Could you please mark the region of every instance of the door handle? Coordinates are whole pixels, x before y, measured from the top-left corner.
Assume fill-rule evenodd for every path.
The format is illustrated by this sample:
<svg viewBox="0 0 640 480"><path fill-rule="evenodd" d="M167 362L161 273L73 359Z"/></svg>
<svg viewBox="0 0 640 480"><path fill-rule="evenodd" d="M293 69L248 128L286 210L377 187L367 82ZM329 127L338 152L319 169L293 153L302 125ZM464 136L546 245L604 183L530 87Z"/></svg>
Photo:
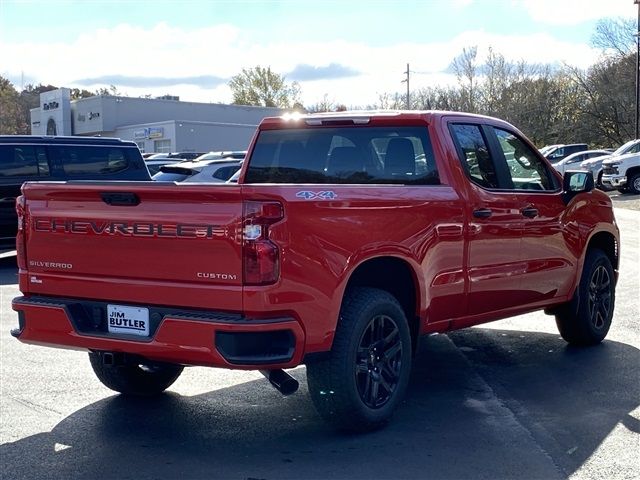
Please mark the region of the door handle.
<svg viewBox="0 0 640 480"><path fill-rule="evenodd" d="M477 209L473 211L473 216L477 218L487 218L491 217L492 213L491 209L485 208L480 208L482 209Z"/></svg>
<svg viewBox="0 0 640 480"><path fill-rule="evenodd" d="M534 218L539 215L538 214L538 210L536 208L532 207L527 207L523 209L522 208L521 213L522 215L528 218Z"/></svg>

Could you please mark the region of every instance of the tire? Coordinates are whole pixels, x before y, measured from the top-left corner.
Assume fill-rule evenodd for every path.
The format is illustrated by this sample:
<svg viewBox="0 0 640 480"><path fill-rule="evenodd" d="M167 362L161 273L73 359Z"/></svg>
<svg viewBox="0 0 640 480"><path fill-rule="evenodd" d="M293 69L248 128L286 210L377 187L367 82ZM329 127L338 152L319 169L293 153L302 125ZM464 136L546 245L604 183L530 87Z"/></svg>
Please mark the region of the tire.
<svg viewBox="0 0 640 480"><path fill-rule="evenodd" d="M556 323L562 337L570 344L578 346L586 346L598 344L605 338L611 325L615 302L615 279L612 265L606 254L598 249L592 249L587 252L582 275L574 298L564 306L556 311Z"/></svg>
<svg viewBox="0 0 640 480"><path fill-rule="evenodd" d="M596 187L603 191L612 191L613 189L612 187L603 184L602 181L603 172L601 170L600 172L597 176Z"/></svg>
<svg viewBox="0 0 640 480"><path fill-rule="evenodd" d="M143 360L139 362L129 362L122 365L105 365L103 361L104 352L90 352L89 357L92 368L97 377L106 387L126 395L139 396L150 396L159 394L165 390L174 383L183 371L183 366L169 363L154 362Z"/></svg>
<svg viewBox="0 0 640 480"><path fill-rule="evenodd" d="M404 395L409 381L412 357L412 344L409 328L404 312L395 297L383 290L372 288L354 288L345 295L342 306L331 352L327 359L307 365L307 377L310 396L319 414L336 429L347 431L360 432L376 430L387 424Z"/></svg>
<svg viewBox="0 0 640 480"><path fill-rule="evenodd" d="M627 188L630 193L636 194L640 194L640 173L634 173L628 180L628 184Z"/></svg>

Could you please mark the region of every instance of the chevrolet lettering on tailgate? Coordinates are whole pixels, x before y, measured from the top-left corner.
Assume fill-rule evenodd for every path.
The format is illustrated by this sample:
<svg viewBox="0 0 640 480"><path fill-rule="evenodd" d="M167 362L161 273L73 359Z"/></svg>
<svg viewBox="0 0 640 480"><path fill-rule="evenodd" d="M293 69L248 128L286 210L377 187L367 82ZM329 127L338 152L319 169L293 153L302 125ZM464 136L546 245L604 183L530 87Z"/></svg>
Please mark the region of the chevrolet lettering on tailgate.
<svg viewBox="0 0 640 480"><path fill-rule="evenodd" d="M83 234L110 235L144 236L195 238L211 238L224 236L228 233L224 228L217 225L195 224L173 224L142 222L126 222L120 221L98 222L77 220L46 218L34 218L34 229L39 232Z"/></svg>

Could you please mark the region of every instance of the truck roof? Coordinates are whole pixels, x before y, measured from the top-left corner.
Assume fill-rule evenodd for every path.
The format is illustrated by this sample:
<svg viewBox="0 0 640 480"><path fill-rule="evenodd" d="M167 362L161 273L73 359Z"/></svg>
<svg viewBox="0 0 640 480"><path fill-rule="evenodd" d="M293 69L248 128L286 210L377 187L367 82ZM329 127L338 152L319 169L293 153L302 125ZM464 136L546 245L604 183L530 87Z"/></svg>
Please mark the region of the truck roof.
<svg viewBox="0 0 640 480"><path fill-rule="evenodd" d="M278 117L267 117L262 120L260 126L280 126L284 123L300 121L304 122L307 126L338 125L363 125L387 121L394 121L398 122L419 120L429 123L435 122L439 118L452 115L478 119L485 119L490 118L503 124L501 120L481 115L464 112L432 110L357 110L353 111L329 112L307 114L307 113L290 112Z"/></svg>
<svg viewBox="0 0 640 480"><path fill-rule="evenodd" d="M110 145L137 146L134 142L122 140L118 138L108 137L67 136L48 136L26 135L0 135L0 143L7 144L23 143L50 144L68 144L91 145Z"/></svg>

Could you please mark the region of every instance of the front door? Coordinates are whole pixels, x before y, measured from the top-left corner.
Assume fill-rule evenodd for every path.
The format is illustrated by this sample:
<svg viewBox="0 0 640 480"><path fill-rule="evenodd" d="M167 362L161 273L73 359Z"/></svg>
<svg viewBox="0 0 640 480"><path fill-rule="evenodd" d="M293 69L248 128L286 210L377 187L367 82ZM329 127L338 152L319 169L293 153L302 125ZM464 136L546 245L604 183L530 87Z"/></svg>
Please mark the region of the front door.
<svg viewBox="0 0 640 480"><path fill-rule="evenodd" d="M542 303L551 298L568 294L568 290L572 285L577 266L577 257L572 251L571 244L577 244L579 232L571 230L571 225L563 225L562 218L565 209L559 180L551 172L547 165L532 148L515 133L501 128L492 128L509 168L513 192L522 227L521 258L524 270L521 277L522 305Z"/></svg>
<svg viewBox="0 0 640 480"><path fill-rule="evenodd" d="M454 123L449 126L465 172L469 181L467 191L467 219L466 231L467 245L466 266L468 286L467 291L467 316L475 316L516 306L521 302L520 279L523 269L520 257L522 223L519 210L515 209L515 197L513 192L501 189L501 174L495 166L495 160L490 150L486 130L481 125Z"/></svg>

